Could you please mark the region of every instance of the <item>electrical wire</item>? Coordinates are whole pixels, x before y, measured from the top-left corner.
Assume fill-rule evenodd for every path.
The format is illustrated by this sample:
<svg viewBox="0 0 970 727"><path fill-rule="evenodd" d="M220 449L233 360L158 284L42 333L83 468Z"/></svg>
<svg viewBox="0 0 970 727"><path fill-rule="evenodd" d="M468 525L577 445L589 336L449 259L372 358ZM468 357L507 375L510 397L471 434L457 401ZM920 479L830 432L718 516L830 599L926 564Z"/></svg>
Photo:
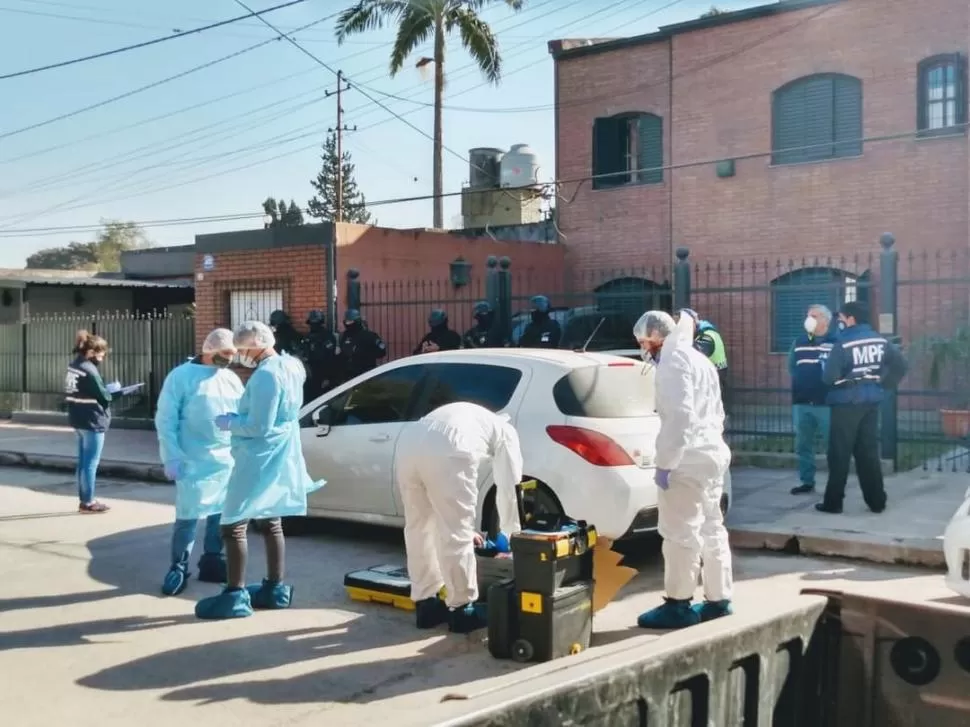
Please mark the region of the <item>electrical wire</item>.
<svg viewBox="0 0 970 727"><path fill-rule="evenodd" d="M10 131L0 133L0 140L12 137L68 119L89 111L97 109L146 91L205 69L278 41L279 37L266 40L244 48L229 54L151 83L130 90L115 96L63 114ZM294 32L317 25L336 16L336 14L330 14L303 26Z"/></svg>
<svg viewBox="0 0 970 727"><path fill-rule="evenodd" d="M240 213L209 216L140 221L132 223L144 228L176 224L191 224L238 219L251 219L262 217L262 213ZM57 233L98 231L103 225L74 225L0 230L0 237L47 235ZM768 159L777 154L811 150L823 147L830 148L832 142L826 142L741 154L731 154L730 158L736 161L747 161L761 159ZM633 169L622 173L631 175L659 171L672 171L714 165L723 160L722 156L685 162ZM368 208L424 201L437 197L448 198L460 196L468 190L463 189L437 195L431 194L391 198L366 202ZM918 138L920 133L917 129L903 132L870 136L851 141L865 145ZM556 180L544 186L548 195L549 189L571 184L581 185L599 179L616 176L615 171ZM955 134L961 131L966 131L970 124L965 122L951 127ZM527 189L537 190L536 184L504 188L510 191ZM570 204L572 200L557 196L562 203ZM181 187L185 184L177 184L173 187ZM825 159L817 163L825 163Z"/></svg>
<svg viewBox="0 0 970 727"><path fill-rule="evenodd" d="M164 36L118 48L68 60L44 65L5 74L0 74L0 81L26 76L74 65L156 45L165 42L201 33L216 28L222 27L252 17L262 18L262 15L304 3L307 0L290 0L286 2L258 12L250 10L249 14L220 21L186 31L180 31Z"/></svg>

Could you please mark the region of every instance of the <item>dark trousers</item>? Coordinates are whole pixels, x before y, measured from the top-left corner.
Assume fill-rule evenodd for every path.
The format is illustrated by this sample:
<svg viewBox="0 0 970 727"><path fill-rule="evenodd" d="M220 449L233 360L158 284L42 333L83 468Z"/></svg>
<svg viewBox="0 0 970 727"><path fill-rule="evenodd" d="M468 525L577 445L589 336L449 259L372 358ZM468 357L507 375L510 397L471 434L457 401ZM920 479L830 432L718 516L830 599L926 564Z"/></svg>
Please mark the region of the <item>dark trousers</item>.
<svg viewBox="0 0 970 727"><path fill-rule="evenodd" d="M824 496L824 504L831 509L842 509L851 460L854 455L857 474L865 503L873 512L880 512L885 508L886 500L879 449L879 406L875 404L837 405L831 407L831 420L828 450L828 462L829 474Z"/></svg>

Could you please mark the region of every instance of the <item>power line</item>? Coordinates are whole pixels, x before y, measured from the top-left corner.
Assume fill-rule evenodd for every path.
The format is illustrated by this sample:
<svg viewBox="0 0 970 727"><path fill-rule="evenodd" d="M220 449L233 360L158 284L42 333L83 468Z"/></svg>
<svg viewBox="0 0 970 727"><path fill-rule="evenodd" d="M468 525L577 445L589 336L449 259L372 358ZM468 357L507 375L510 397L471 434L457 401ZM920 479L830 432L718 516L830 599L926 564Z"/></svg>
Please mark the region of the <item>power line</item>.
<svg viewBox="0 0 970 727"><path fill-rule="evenodd" d="M239 213L211 216L140 221L133 223L141 227L150 227L180 224L190 224L262 217L262 213ZM0 230L0 237L47 235L57 233L98 231L103 225L80 225ZM730 158L736 161L746 161L770 158L774 155L832 147L831 142L826 142L741 154L730 154ZM699 160L633 169L622 173L631 175L660 171L670 171L714 165L724 160L724 155ZM917 138L920 132L916 129L903 132L865 137L855 140L846 140L842 143L873 144ZM577 184L577 193L583 184L604 178L617 176L616 171L557 180L541 186L558 188L564 185ZM436 194L392 198L367 202L367 207L387 206L435 199ZM459 197L468 190L463 189L436 195L442 198ZM537 184L503 188L509 190L537 189ZM970 122L951 126L954 132L970 128ZM570 204L572 200L557 196L560 202ZM818 162L825 163L826 159Z"/></svg>
<svg viewBox="0 0 970 727"><path fill-rule="evenodd" d="M202 64L198 65L176 74L128 91L115 96L63 114L10 131L0 133L0 140L31 131L108 105L189 75L242 55L275 42L280 38L271 38ZM337 14L330 14L303 26L293 32L312 27L332 18Z"/></svg>
<svg viewBox="0 0 970 727"><path fill-rule="evenodd" d="M181 31L139 43L68 60L1 75L0 80L5 80L34 74L103 58L159 44L168 41L197 34L202 32L221 27L252 17L257 17L261 19L263 14L294 6L306 2L306 0L287 0L289 1L258 12L249 10L249 14L220 21L186 31Z"/></svg>

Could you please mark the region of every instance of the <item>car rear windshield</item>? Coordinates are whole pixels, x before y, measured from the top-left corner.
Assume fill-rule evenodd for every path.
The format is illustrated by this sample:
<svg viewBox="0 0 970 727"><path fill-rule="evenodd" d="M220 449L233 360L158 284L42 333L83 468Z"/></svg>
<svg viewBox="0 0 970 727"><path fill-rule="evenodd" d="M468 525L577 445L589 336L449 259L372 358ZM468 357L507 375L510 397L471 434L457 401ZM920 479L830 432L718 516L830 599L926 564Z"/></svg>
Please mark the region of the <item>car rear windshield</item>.
<svg viewBox="0 0 970 727"><path fill-rule="evenodd" d="M611 366L601 365L575 369L561 378L553 387L554 400L560 412L566 416L600 418L626 418L648 416L655 413L654 390L654 380L652 372L639 365L627 365Z"/></svg>

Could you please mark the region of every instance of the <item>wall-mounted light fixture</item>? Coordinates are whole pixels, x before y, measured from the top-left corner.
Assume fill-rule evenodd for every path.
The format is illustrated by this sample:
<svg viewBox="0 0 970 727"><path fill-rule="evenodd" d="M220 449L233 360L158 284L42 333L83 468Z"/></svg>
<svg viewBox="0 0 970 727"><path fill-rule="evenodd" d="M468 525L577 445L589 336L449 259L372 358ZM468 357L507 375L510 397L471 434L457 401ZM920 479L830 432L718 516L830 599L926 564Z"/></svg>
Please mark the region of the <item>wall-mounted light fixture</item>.
<svg viewBox="0 0 970 727"><path fill-rule="evenodd" d="M455 288L460 288L469 284L470 278L470 272L472 265L461 256L450 262L450 281Z"/></svg>

